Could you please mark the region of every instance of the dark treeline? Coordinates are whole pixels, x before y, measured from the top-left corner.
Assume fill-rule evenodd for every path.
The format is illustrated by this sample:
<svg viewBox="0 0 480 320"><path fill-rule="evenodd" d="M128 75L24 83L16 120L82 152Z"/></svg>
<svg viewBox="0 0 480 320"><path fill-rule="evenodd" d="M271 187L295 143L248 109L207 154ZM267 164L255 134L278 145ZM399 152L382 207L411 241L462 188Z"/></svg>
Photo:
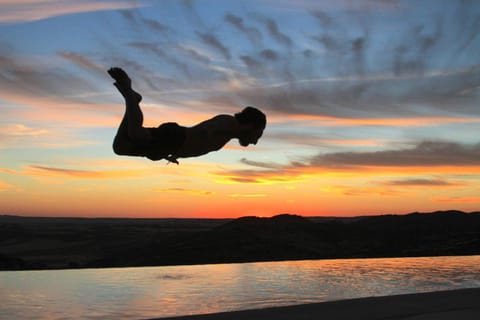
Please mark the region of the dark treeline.
<svg viewBox="0 0 480 320"><path fill-rule="evenodd" d="M306 218L294 215L281 215L270 218L244 217L237 219L105 219L46 218L32 218L9 216L0 216L0 270L40 269L169 265L307 259L459 255L480 254L480 212L468 213L457 211L443 211L432 213L414 213L406 215L390 215L348 218Z"/></svg>

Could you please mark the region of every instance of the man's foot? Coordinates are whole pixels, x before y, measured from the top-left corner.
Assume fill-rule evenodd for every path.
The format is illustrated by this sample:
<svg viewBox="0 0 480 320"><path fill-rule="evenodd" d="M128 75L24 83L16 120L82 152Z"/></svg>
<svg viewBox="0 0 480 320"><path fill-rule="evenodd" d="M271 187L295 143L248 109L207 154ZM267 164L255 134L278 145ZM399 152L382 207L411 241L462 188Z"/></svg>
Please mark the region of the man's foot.
<svg viewBox="0 0 480 320"><path fill-rule="evenodd" d="M142 96L131 88L131 80L126 72L122 69L117 67L113 67L108 70L109 75L116 81L114 84L123 96L126 98L131 95L132 93L134 97L139 103L142 99Z"/></svg>
<svg viewBox="0 0 480 320"><path fill-rule="evenodd" d="M127 74L123 69L117 67L113 67L108 70L109 75L116 81L116 86L122 88L126 89L130 89L131 87L131 80Z"/></svg>

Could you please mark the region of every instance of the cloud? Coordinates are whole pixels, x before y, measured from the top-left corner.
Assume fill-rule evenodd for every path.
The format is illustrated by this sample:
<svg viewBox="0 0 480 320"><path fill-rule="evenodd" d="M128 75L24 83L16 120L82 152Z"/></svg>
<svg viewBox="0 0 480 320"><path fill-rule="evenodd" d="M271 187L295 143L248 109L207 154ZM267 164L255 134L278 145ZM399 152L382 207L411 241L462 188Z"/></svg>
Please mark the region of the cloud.
<svg viewBox="0 0 480 320"><path fill-rule="evenodd" d="M257 167L261 168L270 169L276 169L281 168L281 165L269 162L264 162L252 161L245 158L241 158L243 159L240 159L240 162L249 166Z"/></svg>
<svg viewBox="0 0 480 320"><path fill-rule="evenodd" d="M138 1L94 1L90 0L82 1L56 0L30 0L26 1L6 0L0 2L0 23L8 23L25 22L45 19L57 16L72 14L106 10L115 10L132 8L142 6Z"/></svg>
<svg viewBox="0 0 480 320"><path fill-rule="evenodd" d="M440 179L423 179L417 178L419 179L412 179L398 180L386 181L381 184L391 186L397 186L418 187L453 187L464 186L464 183L456 182Z"/></svg>
<svg viewBox="0 0 480 320"><path fill-rule="evenodd" d="M447 20L431 14L434 21L432 25L414 18L402 24L380 53L375 37L379 32L375 15L371 21L349 12L347 3L342 3L340 12L311 10L309 18L317 22L320 28L304 31L296 42L281 20L274 20L273 15L258 18L252 22L235 12L227 12L220 17L227 25L257 44L237 54L229 38L222 39L223 31L211 32L212 28L204 28L193 1L183 1L181 5L193 19L194 27L188 37L194 42L186 44L175 38L179 33L159 20L142 17L142 10L123 10L122 14L129 26L137 25L143 36L129 42L130 46L139 50L141 54L152 55L175 67L167 71L150 70L139 63L125 59L123 54L92 59L89 55L64 49L56 53L81 68L101 74L102 64L118 61L118 65L133 69L140 84L156 92L182 88L185 94L180 98L191 99L187 93L194 92L196 101L204 102L217 101L227 105L250 104L261 106L265 110L288 114L321 115L352 119L424 116L448 116L453 112L467 116L478 116L477 95L480 84L480 67L472 65L453 65L446 72L434 66L449 67L428 58L438 52L448 56L457 48L464 48L463 57L475 51L475 33L462 31L453 23L464 21L465 27L476 28L479 23L468 11L468 5L458 5L458 18ZM78 91L97 93L99 88L78 75L59 72L53 68L31 67L32 71L19 72L20 63L15 64L15 53L2 55L16 68L7 67L0 70L0 88L20 94L49 94L79 97ZM219 72L220 63L201 50L207 46L237 68L228 74ZM277 46L272 49L258 44L261 32L251 26L259 21L262 31L288 50L288 55ZM440 52L447 40L451 40L451 46ZM454 37L445 31L451 26ZM132 9L142 5L136 2L137 6L130 3ZM167 99L157 94L154 99ZM211 88L202 92L194 89ZM385 1L380 7L393 2ZM244 81L245 77L256 81ZM306 40L315 39L316 43ZM243 72L243 78L238 75Z"/></svg>
<svg viewBox="0 0 480 320"><path fill-rule="evenodd" d="M292 52L293 58L283 59L274 51L263 51L260 56L267 61L276 61L275 74L262 77L257 74L255 54L244 54L240 58L249 68L250 73L259 76L254 88L243 88L236 93L242 103L254 103L268 109L292 114L299 113L338 116L358 118L366 116L373 117L379 114L394 116L402 116L415 114L446 115L451 111L468 115L479 115L475 92L480 85L478 65L452 64L439 63L452 55L458 57L454 49L468 42L468 50L462 52L463 57L474 54L472 35L466 40L465 32L457 27L457 20L451 21L433 13L429 18L434 22L429 24L414 18L399 25L398 31L389 37L389 44L379 50L376 38L381 32L375 22L347 11L339 16L321 11L312 11L311 14L321 27L320 32L310 31L310 38L318 43ZM271 36L281 34L273 19L259 18L267 27ZM471 16L464 18L473 29L480 28L480 23ZM242 27L243 20L236 16L229 16L230 23ZM268 81L273 78L278 80L276 84ZM316 70L323 70L319 75ZM393 4L389 1L384 4Z"/></svg>
<svg viewBox="0 0 480 320"><path fill-rule="evenodd" d="M206 29L206 26L201 16L198 12L195 7L195 1L193 0L183 0L181 1L180 1L184 9L187 16L187 18L192 24L201 28L202 29Z"/></svg>
<svg viewBox="0 0 480 320"><path fill-rule="evenodd" d="M168 39L168 37L174 33L173 29L157 20L144 17L139 9L141 7L135 7L128 10L123 10L119 12L127 22L130 28L143 35L150 32L154 34L156 39L160 35Z"/></svg>
<svg viewBox="0 0 480 320"><path fill-rule="evenodd" d="M254 46L258 46L260 45L262 40L262 36L261 32L257 29L253 27L246 26L242 18L231 13L227 13L224 18L225 21L229 23L233 26L239 31L246 35L249 40Z"/></svg>
<svg viewBox="0 0 480 320"><path fill-rule="evenodd" d="M104 75L106 71L106 67L97 63L96 63L90 59L83 55L76 53L65 51L58 51L57 54L66 59L70 61L80 67L87 70L96 72L98 74Z"/></svg>
<svg viewBox="0 0 480 320"><path fill-rule="evenodd" d="M475 145L465 145L452 142L425 141L416 144L414 147L398 149L363 152L345 152L323 153L310 157L304 157L282 165L277 164L253 161L244 158L239 161L246 165L256 167L261 169L241 169L218 171L214 173L224 178L221 182L251 183L275 183L298 182L313 176L328 175L334 173L338 178L342 172L351 175L360 175L364 177L368 175L380 175L391 174L392 169L398 174L410 174L427 173L440 170L442 174L454 174L462 172L462 168L466 168L469 173L480 172L480 143ZM461 183L430 179L406 179L408 180L391 181L385 182L384 185L396 186L405 185L442 186L461 186Z"/></svg>
<svg viewBox="0 0 480 320"><path fill-rule="evenodd" d="M277 61L279 58L279 54L275 51L271 49L264 49L260 54L261 57L266 60L271 61Z"/></svg>
<svg viewBox="0 0 480 320"><path fill-rule="evenodd" d="M266 18L263 20L268 32L272 37L274 39L279 43L287 47L287 48L291 48L293 46L293 42L290 37L280 31L278 25L274 20L269 18Z"/></svg>
<svg viewBox="0 0 480 320"><path fill-rule="evenodd" d="M408 31L403 42L395 47L393 58L393 69L395 73L399 75L404 73L408 74L413 73L417 73L422 74L427 69L429 57L430 57L432 52L440 42L442 40L443 26L442 22L437 18L434 24L433 30L428 30L424 25L420 24L416 25Z"/></svg>
<svg viewBox="0 0 480 320"><path fill-rule="evenodd" d="M216 175L222 178L216 182L227 184L232 183L250 183L267 184L290 183L301 182L306 174L300 170L296 170L287 168L280 168L276 169L251 170L249 169L228 170L213 172Z"/></svg>
<svg viewBox="0 0 480 320"><path fill-rule="evenodd" d="M334 186L330 186L321 188L322 192L339 194L345 196L396 196L402 194L397 190L391 189L383 187L363 186L365 185L359 186L336 185Z"/></svg>
<svg viewBox="0 0 480 320"><path fill-rule="evenodd" d="M201 41L208 46L214 49L223 55L224 59L231 60L232 56L228 47L221 42L214 34L210 33L196 32L196 34Z"/></svg>
<svg viewBox="0 0 480 320"><path fill-rule="evenodd" d="M262 198L266 197L266 194L240 194L237 193L233 194L229 194L229 197L238 198Z"/></svg>
<svg viewBox="0 0 480 320"><path fill-rule="evenodd" d="M333 137L329 138L321 138L316 135L312 134L310 135L306 133L303 134L298 132L285 132L283 133L272 133L268 134L268 139L281 141L283 143L289 143L300 146L301 145L316 147L323 147L327 146L330 147L349 146L372 147L378 147L383 146L387 143L381 139L359 139L337 138Z"/></svg>
<svg viewBox="0 0 480 320"><path fill-rule="evenodd" d="M364 21L363 15L355 14L355 11L349 11L348 17L344 20L350 24L355 26L357 36L352 37L347 31L348 27L340 22L344 19L340 19L320 10L312 10L310 13L319 25L321 32L310 36L310 38L323 47L325 54L323 58L331 66L327 66L334 74L346 74L363 76L367 71L366 58L369 48L370 39L368 23Z"/></svg>
<svg viewBox="0 0 480 320"><path fill-rule="evenodd" d="M14 187L13 185L0 181L0 192L7 191L5 190L10 189Z"/></svg>
<svg viewBox="0 0 480 320"><path fill-rule="evenodd" d="M129 43L129 46L143 51L152 53L163 60L173 65L180 71L188 78L192 77L188 64L182 62L176 58L171 56L170 53L159 44L152 43L143 41L135 41Z"/></svg>
<svg viewBox="0 0 480 320"><path fill-rule="evenodd" d="M4 141L6 139L10 138L33 137L37 137L48 133L48 130L44 129L30 127L23 124L14 124L8 125L0 127L0 141Z"/></svg>
<svg viewBox="0 0 480 320"><path fill-rule="evenodd" d="M470 47L478 36L480 32L480 15L471 15L471 4L474 2L464 1L458 1L456 10L454 12L454 16L455 24L459 30L463 32L459 34L459 38L456 42L455 52L452 56L452 60L457 59L459 55Z"/></svg>
<svg viewBox="0 0 480 320"><path fill-rule="evenodd" d="M310 14L317 20L321 27L326 29L334 25L334 20L330 15L323 11L316 9L318 10L314 10L310 11Z"/></svg>
<svg viewBox="0 0 480 320"><path fill-rule="evenodd" d="M431 200L435 202L448 203L480 203L480 197L435 197L431 199Z"/></svg>
<svg viewBox="0 0 480 320"><path fill-rule="evenodd" d="M378 117L376 118L368 118L364 117L360 118L351 118L330 116L302 114L291 114L288 118L288 124L292 126L307 126L312 127L316 126L327 127L340 127L344 126L349 127L369 126L382 127L426 127L443 125L448 124L473 124L480 123L480 118L470 117L460 117L462 116L450 117L428 116L389 118ZM293 133L287 133L293 137L298 138L299 134L294 132ZM274 136L281 136L277 134L270 134L269 137ZM309 138L307 134L302 134L304 138Z"/></svg>
<svg viewBox="0 0 480 320"><path fill-rule="evenodd" d="M242 55L241 57L240 55L240 60L244 63L251 74L262 73L264 69L263 64L255 59L251 57L246 55Z"/></svg>
<svg viewBox="0 0 480 320"><path fill-rule="evenodd" d="M84 170L62 168L42 166L38 165L32 165L27 168L27 173L38 176L62 177L75 178L97 179L102 178L120 178L128 176L136 176L132 172L122 171L106 171Z"/></svg>
<svg viewBox="0 0 480 320"><path fill-rule="evenodd" d="M40 100L42 98L51 98L57 96L61 97L70 96L72 97L81 93L90 92L98 92L98 84L97 87L81 77L43 63L37 63L34 57L29 60L22 60L15 52L2 48L0 51L0 93L3 98L16 95L23 97L34 97ZM65 54L64 57L68 57L70 61L74 61L84 67L93 68L93 64L83 57L79 55ZM79 100L71 98L71 101Z"/></svg>
<svg viewBox="0 0 480 320"><path fill-rule="evenodd" d="M342 152L326 154L320 154L310 159L309 165L317 167L361 167L365 166L398 167L410 167L415 166L419 167L432 166L453 166L457 167L466 166L480 166L480 143L475 145L464 145L452 142L430 141L424 141L411 148L395 150L387 150L371 152Z"/></svg>
<svg viewBox="0 0 480 320"><path fill-rule="evenodd" d="M62 134L60 140L58 136L61 130L55 128L48 130L38 126L30 126L22 124L8 124L8 123L1 127L0 128L0 149L17 149L31 147L35 147L48 148L61 146L62 147L76 147L80 145L92 144L95 142L80 141L70 138L65 134Z"/></svg>
<svg viewBox="0 0 480 320"><path fill-rule="evenodd" d="M179 188L165 188L163 189L155 189L154 192L158 192L163 193L167 192L172 193L185 193L195 195L202 195L206 196L215 195L216 193L212 191L202 190L195 189Z"/></svg>
<svg viewBox="0 0 480 320"><path fill-rule="evenodd" d="M200 63L207 64L209 64L211 61L210 57L192 48L187 47L182 45L178 45L174 48L177 50L182 54L193 59L194 60Z"/></svg>
<svg viewBox="0 0 480 320"><path fill-rule="evenodd" d="M257 83L253 86L242 86L234 93L242 104L248 103L261 106L266 109L289 114L319 115L348 118L403 117L428 116L445 117L454 112L458 115L480 116L476 101L476 91L471 89L480 87L480 66L470 67L450 70L426 72L421 75L409 74L396 75L392 73L358 76L311 78L298 78L295 72L285 73L275 69L276 74L272 76L285 81L262 85L261 79L257 79ZM253 67L255 60L249 59L246 63Z"/></svg>
<svg viewBox="0 0 480 320"><path fill-rule="evenodd" d="M120 56L113 56L104 60L108 60L110 66L122 66L129 74L132 78L136 86L150 89L150 94L176 89L184 84L178 75L174 78L164 74L160 75L154 70L150 68L148 64L146 65L141 62ZM157 55L161 57L164 53L160 51L156 52L157 45L146 42L133 42L128 44L144 53ZM186 72L188 78L190 74L189 71L184 69L187 65L183 65L179 62L178 66L181 70ZM142 91L142 96L146 93Z"/></svg>
<svg viewBox="0 0 480 320"><path fill-rule="evenodd" d="M82 179L101 179L122 178L139 176L143 173L142 170L86 170L65 168L53 167L38 165L31 165L24 168L24 170L16 170L0 168L0 172L16 175L19 175L35 177L48 177Z"/></svg>
<svg viewBox="0 0 480 320"><path fill-rule="evenodd" d="M156 20L148 19L144 19L143 22L153 30L158 32L166 34L167 33L171 30L168 26L161 23Z"/></svg>

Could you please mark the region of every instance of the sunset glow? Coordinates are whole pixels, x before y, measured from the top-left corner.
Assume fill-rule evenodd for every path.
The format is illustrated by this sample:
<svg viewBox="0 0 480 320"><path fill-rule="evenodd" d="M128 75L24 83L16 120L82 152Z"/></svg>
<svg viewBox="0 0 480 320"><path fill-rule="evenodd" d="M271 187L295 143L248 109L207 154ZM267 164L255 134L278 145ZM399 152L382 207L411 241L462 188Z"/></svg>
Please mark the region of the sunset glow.
<svg viewBox="0 0 480 320"><path fill-rule="evenodd" d="M270 216L287 212L307 216L348 216L456 209L466 211L480 210L480 46L479 28L480 2L443 0L279 1L165 0L55 1L0 1L0 215L107 217L209 217ZM198 158L179 159L180 165L114 155L111 144L124 111L124 103L106 72L112 66L122 67L132 76L134 86L143 96L144 125L152 127L168 121L190 126L218 114L234 114L250 104L267 113L267 128L256 146L242 147L234 139L223 149Z"/></svg>

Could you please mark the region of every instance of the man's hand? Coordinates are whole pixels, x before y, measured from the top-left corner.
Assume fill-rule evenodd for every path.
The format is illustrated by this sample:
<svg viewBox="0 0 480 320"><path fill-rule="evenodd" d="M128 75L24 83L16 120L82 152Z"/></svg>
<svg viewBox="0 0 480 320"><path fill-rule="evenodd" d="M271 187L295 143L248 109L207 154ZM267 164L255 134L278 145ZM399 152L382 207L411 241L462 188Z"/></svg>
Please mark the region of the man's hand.
<svg viewBox="0 0 480 320"><path fill-rule="evenodd" d="M179 158L173 155L167 155L169 156L165 157L166 160L170 162L168 163L172 162L177 164L178 166L179 164L179 163L177 159Z"/></svg>

